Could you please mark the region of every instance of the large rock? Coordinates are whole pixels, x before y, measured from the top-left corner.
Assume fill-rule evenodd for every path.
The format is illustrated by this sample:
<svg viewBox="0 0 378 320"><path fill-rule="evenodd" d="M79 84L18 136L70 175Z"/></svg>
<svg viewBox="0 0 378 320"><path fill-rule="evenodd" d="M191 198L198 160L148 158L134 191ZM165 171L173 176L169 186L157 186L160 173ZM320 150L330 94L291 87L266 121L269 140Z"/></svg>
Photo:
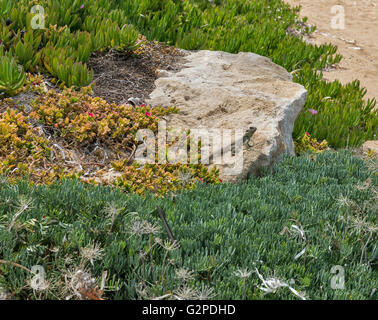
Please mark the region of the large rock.
<svg viewBox="0 0 378 320"><path fill-rule="evenodd" d="M155 82L156 88L151 94L147 103L151 105L176 106L180 109L178 114L168 115L166 119L168 128L189 130L198 129L229 129L242 131L243 135L237 136L236 142L223 140L222 151L230 150L230 144L243 147L242 162L225 164L222 157L222 163L217 162L216 166L220 169L221 178L225 181L233 181L247 177L249 173L258 174L262 167L270 166L281 158L284 153L294 154L294 146L292 138L292 133L294 122L302 109L307 96L307 91L300 85L292 82L292 77L285 69L273 63L267 58L251 53L232 54L223 52L206 50L200 51L187 52L179 71L162 71L158 73L159 77ZM219 147L214 146L210 151L210 160L219 159ZM252 133L251 127L258 128L248 142L248 132ZM209 144L214 145L211 138ZM202 140L202 145L207 141Z"/></svg>

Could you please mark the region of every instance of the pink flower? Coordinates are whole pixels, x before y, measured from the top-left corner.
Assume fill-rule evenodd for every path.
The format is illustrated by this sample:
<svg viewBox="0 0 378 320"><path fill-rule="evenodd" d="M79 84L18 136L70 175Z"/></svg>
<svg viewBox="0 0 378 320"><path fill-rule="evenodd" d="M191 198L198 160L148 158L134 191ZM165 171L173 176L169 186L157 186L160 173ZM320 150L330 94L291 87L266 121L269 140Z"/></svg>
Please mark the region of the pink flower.
<svg viewBox="0 0 378 320"><path fill-rule="evenodd" d="M199 178L201 182L204 182L202 178Z"/></svg>
<svg viewBox="0 0 378 320"><path fill-rule="evenodd" d="M305 132L306 135L310 137L310 134L307 132Z"/></svg>
<svg viewBox="0 0 378 320"><path fill-rule="evenodd" d="M80 9L83 9L84 8L84 4L80 6Z"/></svg>
<svg viewBox="0 0 378 320"><path fill-rule="evenodd" d="M317 111L313 109L309 109L308 111L312 113L314 115L318 113Z"/></svg>
<svg viewBox="0 0 378 320"><path fill-rule="evenodd" d="M94 117L94 114L92 112L88 112L88 114L90 117Z"/></svg>
<svg viewBox="0 0 378 320"><path fill-rule="evenodd" d="M146 105L147 104L144 104L140 105L140 107L145 107Z"/></svg>
<svg viewBox="0 0 378 320"><path fill-rule="evenodd" d="M151 113L150 112L146 112L145 115L149 117L150 115L151 117Z"/></svg>

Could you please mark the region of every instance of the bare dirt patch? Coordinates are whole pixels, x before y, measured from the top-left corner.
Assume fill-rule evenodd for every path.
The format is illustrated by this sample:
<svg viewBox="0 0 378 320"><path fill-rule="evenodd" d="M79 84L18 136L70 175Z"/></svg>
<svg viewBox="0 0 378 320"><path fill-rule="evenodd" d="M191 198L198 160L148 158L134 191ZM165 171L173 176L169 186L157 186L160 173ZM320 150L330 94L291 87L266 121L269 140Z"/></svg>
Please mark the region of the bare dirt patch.
<svg viewBox="0 0 378 320"><path fill-rule="evenodd" d="M356 79L360 80L362 86L367 89L366 98L378 98L378 0L284 0L292 6L301 6L300 17L308 16L308 23L317 27L317 30L308 41L318 45L328 43L338 46L338 51L343 57L342 61L334 68L323 72L325 79L331 81L338 80L344 84L351 82ZM343 6L345 17L345 28L340 30L332 28L331 21L336 14L330 11L336 5Z"/></svg>
<svg viewBox="0 0 378 320"><path fill-rule="evenodd" d="M137 54L126 55L113 50L106 52L99 52L92 55L88 63L88 67L94 70L94 81L95 83L93 87L94 95L102 98L110 103L125 104L129 98L139 98L142 104L156 87L154 83L157 78L157 70L178 70L180 64L185 54L179 49L160 43L147 40Z"/></svg>

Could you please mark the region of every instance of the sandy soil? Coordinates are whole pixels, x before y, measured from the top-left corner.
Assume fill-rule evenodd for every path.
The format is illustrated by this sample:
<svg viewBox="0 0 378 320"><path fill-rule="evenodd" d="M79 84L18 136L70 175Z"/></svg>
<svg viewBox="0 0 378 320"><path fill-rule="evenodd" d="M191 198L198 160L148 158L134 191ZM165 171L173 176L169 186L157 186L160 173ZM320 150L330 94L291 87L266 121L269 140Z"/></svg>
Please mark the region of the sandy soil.
<svg viewBox="0 0 378 320"><path fill-rule="evenodd" d="M344 57L336 68L323 73L326 80L332 81L336 79L340 80L344 84L350 82L356 79L360 80L362 86L367 89L366 98L375 98L378 102L378 0L283 0L293 6L302 6L300 17L308 16L308 23L317 26L317 30L308 41L318 44L331 43L338 46L338 52ZM332 6L339 5L344 8L345 20L345 28L341 30L333 28L331 22L337 14L331 12Z"/></svg>

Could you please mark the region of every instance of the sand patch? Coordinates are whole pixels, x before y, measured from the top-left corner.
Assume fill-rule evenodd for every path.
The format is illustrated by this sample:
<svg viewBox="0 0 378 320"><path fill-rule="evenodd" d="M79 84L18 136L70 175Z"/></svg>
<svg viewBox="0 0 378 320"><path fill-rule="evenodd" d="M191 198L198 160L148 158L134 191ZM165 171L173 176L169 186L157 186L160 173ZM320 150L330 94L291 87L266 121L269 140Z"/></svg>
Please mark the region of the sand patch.
<svg viewBox="0 0 378 320"><path fill-rule="evenodd" d="M309 40L318 45L326 43L332 43L338 47L338 52L344 57L335 69L323 72L325 79L331 81L338 79L341 83L346 84L356 79L360 80L362 86L367 89L366 98L374 98L378 101L378 0L360 0L356 1L350 0L284 0L291 5L302 7L300 14L301 17L308 16L308 23L317 26L317 30ZM331 21L336 14L331 12L332 6L339 5L344 8L345 20L345 28L341 30L335 29L332 26Z"/></svg>

